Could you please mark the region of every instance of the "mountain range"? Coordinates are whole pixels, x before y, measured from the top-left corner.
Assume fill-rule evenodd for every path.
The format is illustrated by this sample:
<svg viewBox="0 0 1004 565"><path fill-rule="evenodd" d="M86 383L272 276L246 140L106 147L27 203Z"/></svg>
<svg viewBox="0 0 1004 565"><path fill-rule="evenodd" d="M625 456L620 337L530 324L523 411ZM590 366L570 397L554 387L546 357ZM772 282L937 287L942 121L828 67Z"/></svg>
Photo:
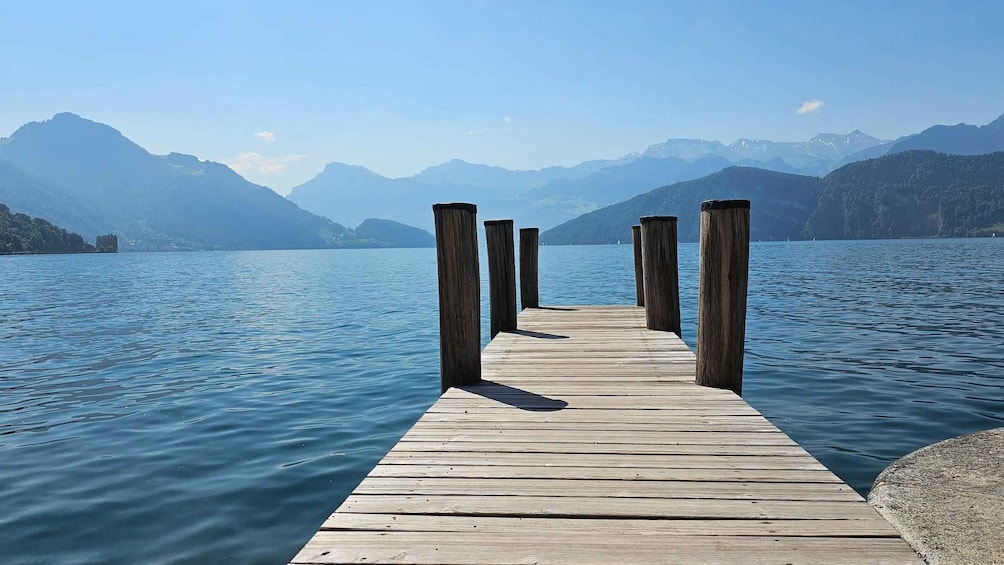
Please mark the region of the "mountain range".
<svg viewBox="0 0 1004 565"><path fill-rule="evenodd" d="M722 157L734 164L752 166L785 172L799 172L809 174L824 174L832 169L834 164L859 152L889 143L855 130L848 134L818 134L806 142L776 142L768 140L739 139L727 146L719 142L693 139L672 139L651 146L641 155L653 158L674 157L684 159L695 159L710 155Z"/></svg>
<svg viewBox="0 0 1004 565"><path fill-rule="evenodd" d="M804 142L779 142L767 140L739 139L730 144L698 139L671 139L617 159L590 161L571 167L553 167L532 171L513 171L455 160L425 170L412 177L389 179L360 167L331 162L320 174L292 190L288 198L307 210L333 218L354 221L364 217L378 215L431 230L430 202L461 200L478 202L481 218L513 218L520 224L549 228L589 212L661 186L694 179L737 165L793 174L823 176L847 164L912 149L929 149L952 154L981 154L1004 149L1004 116L987 125L934 126L921 132L887 142L856 130L846 134L819 134ZM368 195L363 200L356 196L362 192Z"/></svg>
<svg viewBox="0 0 1004 565"><path fill-rule="evenodd" d="M482 219L511 217L521 226L554 227L585 214L599 226L592 234L562 226L542 241L584 243L626 239L620 220L605 228L605 214L590 214L656 188L692 180L706 188L731 178L748 192L756 188L804 231L777 223L764 237L803 237L822 224L795 210L826 209L802 193L790 192L782 200L772 200L771 192L797 185L810 192L848 164L922 148L963 156L1004 150L1004 116L984 126L937 126L888 142L855 130L848 134L819 134L804 142L739 139L729 145L700 139L671 139L619 158L588 161L572 166L520 171L453 160L428 168L411 177L390 179L358 166L333 163L283 198L267 187L251 183L226 166L184 154L153 155L111 127L64 112L46 121L28 123L0 142L0 201L14 211L40 217L92 239L98 233L116 233L122 249L248 249L413 246L433 245L431 234L404 224L432 229L431 205L438 201L475 201ZM829 229L826 236L862 237L882 231ZM939 234L961 232L938 230Z"/></svg>
<svg viewBox="0 0 1004 565"><path fill-rule="evenodd" d="M432 217L428 209L431 202L469 200L478 202L480 215L485 218L512 217L522 224L546 228L652 188L674 182L698 178L729 166L740 164L788 172L815 174L828 171L839 161L855 153L887 143L855 130L848 135L820 134L805 142L781 142L741 139L727 146L719 142L691 139L671 139L617 159L588 161L572 167L553 167L530 171L514 171L456 160L426 169L411 177L390 179L358 166L330 162L317 176L293 189L288 198L307 210L330 217L353 221L366 216L378 215L430 229ZM358 198L359 191L365 191L366 199Z"/></svg>
<svg viewBox="0 0 1004 565"><path fill-rule="evenodd" d="M589 213L540 234L541 243L550 245L631 242L631 227L644 215L678 215L678 232L680 241L696 241L699 236L700 203L706 199L751 199L751 240L935 237L981 236L1004 231L1004 151L979 155L951 155L923 150L909 150L847 165L821 178L746 167L730 167L703 178L658 188L622 202Z"/></svg>
<svg viewBox="0 0 1004 565"><path fill-rule="evenodd" d="M0 142L0 202L19 212L42 217L90 239L99 233L117 233L122 249L245 249L369 247L390 245L376 229L364 238L340 224L306 211L266 187L251 183L226 166L184 154L152 155L113 128L66 112L45 121L28 123Z"/></svg>

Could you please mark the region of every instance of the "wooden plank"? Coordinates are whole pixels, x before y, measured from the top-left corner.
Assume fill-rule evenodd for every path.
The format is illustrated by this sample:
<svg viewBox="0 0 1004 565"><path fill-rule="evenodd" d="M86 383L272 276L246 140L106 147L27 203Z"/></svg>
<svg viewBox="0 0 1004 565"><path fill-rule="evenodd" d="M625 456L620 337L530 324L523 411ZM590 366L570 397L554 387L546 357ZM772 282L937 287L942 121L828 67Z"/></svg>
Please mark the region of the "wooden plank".
<svg viewBox="0 0 1004 565"><path fill-rule="evenodd" d="M562 422L558 423L536 422L531 420L519 421L508 421L502 418L491 420L478 420L475 430L479 432L529 430L579 431L592 433L633 431L662 433L683 432L708 432L710 428L726 432L772 432L772 425L757 422L750 424L732 421L725 417L708 417L694 416L672 419L668 418L658 423L644 422ZM464 433L458 426L462 419L439 417L419 420L411 429L416 432L429 431Z"/></svg>
<svg viewBox="0 0 1004 565"><path fill-rule="evenodd" d="M478 422L483 420L494 421L506 419L516 422L533 422L553 424L580 422L607 423L642 423L665 424L678 421L683 417L719 417L723 416L752 417L757 415L743 410L721 409L680 409L671 411L587 410L552 411L546 410L537 411L512 409L489 410L491 409L478 410L461 408L436 410L434 405L421 420L430 421Z"/></svg>
<svg viewBox="0 0 1004 565"><path fill-rule="evenodd" d="M739 519L812 519L875 520L880 518L875 510L863 502L713 499L693 500L689 499L613 498L582 496L477 496L423 494L417 495L387 496L352 494L338 510L345 512L388 514L435 514L477 516L556 516L615 517L697 519L704 518Z"/></svg>
<svg viewBox="0 0 1004 565"><path fill-rule="evenodd" d="M502 430L474 430L469 432L452 430L432 430L417 428L405 435L401 442L453 442L457 443L516 442L524 443L613 445L618 444L668 446L740 446L745 447L768 446L781 446L798 448L797 455L806 453L786 436L767 432L692 432L680 431L666 432L661 430L653 432L609 432L599 435L580 431L552 430L541 431L527 430L506 431Z"/></svg>
<svg viewBox="0 0 1004 565"><path fill-rule="evenodd" d="M639 454L662 455L706 455L755 456L765 457L774 456L797 456L805 453L799 446L703 445L675 445L612 443L569 443L565 442L543 443L530 443L517 441L505 442L416 441L402 441L394 447L393 452L480 452L491 451L501 453L552 453L575 454L615 454L622 455Z"/></svg>
<svg viewBox="0 0 1004 565"><path fill-rule="evenodd" d="M536 380L528 378L524 380L533 384L533 394L548 396L574 396L605 397L611 396L624 397L638 396L669 399L686 398L720 399L725 400L741 400L729 391L704 387L695 390L691 383L684 381L672 381L655 387L647 385L627 383L619 379L609 379L605 381L595 381L585 382L575 379L564 381L558 379ZM518 395L527 394L527 390L507 384L493 384L492 396ZM449 398L462 393L484 395L486 394L481 390L469 392L464 389L454 388L446 393ZM506 378L507 383L514 379Z"/></svg>
<svg viewBox="0 0 1004 565"><path fill-rule="evenodd" d="M508 453L491 451L479 452L404 452L393 450L381 460L380 465L406 464L411 465L501 465L587 467L615 468L622 467L640 468L644 467L694 469L825 470L825 466L808 455L799 457L783 456L758 457L748 456L653 455L633 454L629 457L613 454L521 453Z"/></svg>
<svg viewBox="0 0 1004 565"><path fill-rule="evenodd" d="M593 479L646 480L766 482L843 482L828 470L809 470L791 469L781 470L759 469L702 469L646 467L619 467L615 468L578 466L572 467L555 466L485 465L463 465L459 464L442 465L394 464L376 466L368 476L399 477L506 478L550 478L574 480Z"/></svg>
<svg viewBox="0 0 1004 565"><path fill-rule="evenodd" d="M320 532L294 559L293 563L356 563L363 554L367 563L466 564L535 564L576 565L621 563L644 564L704 564L708 563L785 564L793 565L827 563L883 565L924 564L920 557L903 552L904 541L894 538L739 536L724 539L720 536L672 536L630 535L609 536L597 531L560 533L544 531L534 533L527 531L509 534L491 532L441 532L434 536L421 532L377 532L331 531Z"/></svg>
<svg viewBox="0 0 1004 565"><path fill-rule="evenodd" d="M608 537L632 535L684 536L727 536L842 537L898 537L896 530L884 520L753 520L731 519L726 520L624 519L577 518L543 518L427 515L401 514L394 515L335 512L322 524L321 530L398 531L427 532L487 532L511 534L544 530L550 533L578 533L584 530L605 532Z"/></svg>
<svg viewBox="0 0 1004 565"><path fill-rule="evenodd" d="M626 408L640 410L652 409L669 410L684 408L709 407L725 406L731 408L750 408L747 404L737 397L724 397L689 395L675 395L668 398L664 396L624 396L608 394L603 396L595 395L567 395L567 409L595 408L600 409ZM566 397L560 393L549 396L507 385L505 389L499 389L495 392L489 390L444 396L435 404L446 406L464 405L475 406L484 405L495 406L500 402L512 405L532 404L537 401L549 401ZM608 392L614 392L608 385Z"/></svg>
<svg viewBox="0 0 1004 565"><path fill-rule="evenodd" d="M496 479L404 478L368 477L356 488L353 494L406 495L528 496L581 496L584 492L593 497L628 498L668 498L782 500L862 501L861 496L848 486L838 483L790 483L659 481L538 479Z"/></svg>

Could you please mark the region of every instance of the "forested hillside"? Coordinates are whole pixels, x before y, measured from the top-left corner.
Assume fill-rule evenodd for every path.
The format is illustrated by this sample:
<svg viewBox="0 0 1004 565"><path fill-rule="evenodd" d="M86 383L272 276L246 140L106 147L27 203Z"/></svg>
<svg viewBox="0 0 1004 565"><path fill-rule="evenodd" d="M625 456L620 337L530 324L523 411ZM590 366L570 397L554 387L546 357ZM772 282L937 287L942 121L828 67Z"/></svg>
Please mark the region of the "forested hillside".
<svg viewBox="0 0 1004 565"><path fill-rule="evenodd" d="M41 218L33 218L25 214L11 212L7 206L0 202L0 255L36 253L78 253L95 251L94 246L86 243L80 235L58 227Z"/></svg>
<svg viewBox="0 0 1004 565"><path fill-rule="evenodd" d="M815 210L807 219L803 237L828 239L934 237L956 237L985 235L993 231L1004 231L1004 152L973 156L946 155L927 151L911 151L846 166L825 177L824 186Z"/></svg>

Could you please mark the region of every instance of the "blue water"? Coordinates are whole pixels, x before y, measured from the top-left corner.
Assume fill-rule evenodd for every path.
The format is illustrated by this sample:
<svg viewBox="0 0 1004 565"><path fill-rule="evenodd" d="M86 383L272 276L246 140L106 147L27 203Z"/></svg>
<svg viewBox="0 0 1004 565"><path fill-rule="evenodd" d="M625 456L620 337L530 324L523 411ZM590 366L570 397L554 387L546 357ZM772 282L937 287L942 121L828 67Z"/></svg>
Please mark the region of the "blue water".
<svg viewBox="0 0 1004 565"><path fill-rule="evenodd" d="M428 249L36 256L6 257L0 259L0 563L282 563L290 558L355 485L438 395L438 335L435 252ZM774 243L752 245L744 397L861 493L890 461L926 444L963 433L1004 425L1004 240L956 240ZM545 304L630 304L635 299L631 247L625 246L540 248L541 301ZM697 246L680 246L684 339L693 347L696 329Z"/></svg>

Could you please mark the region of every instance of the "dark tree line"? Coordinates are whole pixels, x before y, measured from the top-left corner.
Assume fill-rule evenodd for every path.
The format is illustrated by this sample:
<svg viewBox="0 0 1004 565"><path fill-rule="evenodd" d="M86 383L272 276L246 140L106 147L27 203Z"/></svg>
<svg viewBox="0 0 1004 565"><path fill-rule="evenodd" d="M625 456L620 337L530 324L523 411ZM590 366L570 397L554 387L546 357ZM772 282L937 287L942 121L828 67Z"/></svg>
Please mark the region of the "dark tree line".
<svg viewBox="0 0 1004 565"><path fill-rule="evenodd" d="M118 251L118 239L116 235L112 234L105 235L98 235L96 241L96 250L100 253L114 253Z"/></svg>
<svg viewBox="0 0 1004 565"><path fill-rule="evenodd" d="M11 212L6 205L0 203L0 255L47 253L83 253L96 251L95 247L89 244L79 235L58 227L41 218L33 218L25 214Z"/></svg>

